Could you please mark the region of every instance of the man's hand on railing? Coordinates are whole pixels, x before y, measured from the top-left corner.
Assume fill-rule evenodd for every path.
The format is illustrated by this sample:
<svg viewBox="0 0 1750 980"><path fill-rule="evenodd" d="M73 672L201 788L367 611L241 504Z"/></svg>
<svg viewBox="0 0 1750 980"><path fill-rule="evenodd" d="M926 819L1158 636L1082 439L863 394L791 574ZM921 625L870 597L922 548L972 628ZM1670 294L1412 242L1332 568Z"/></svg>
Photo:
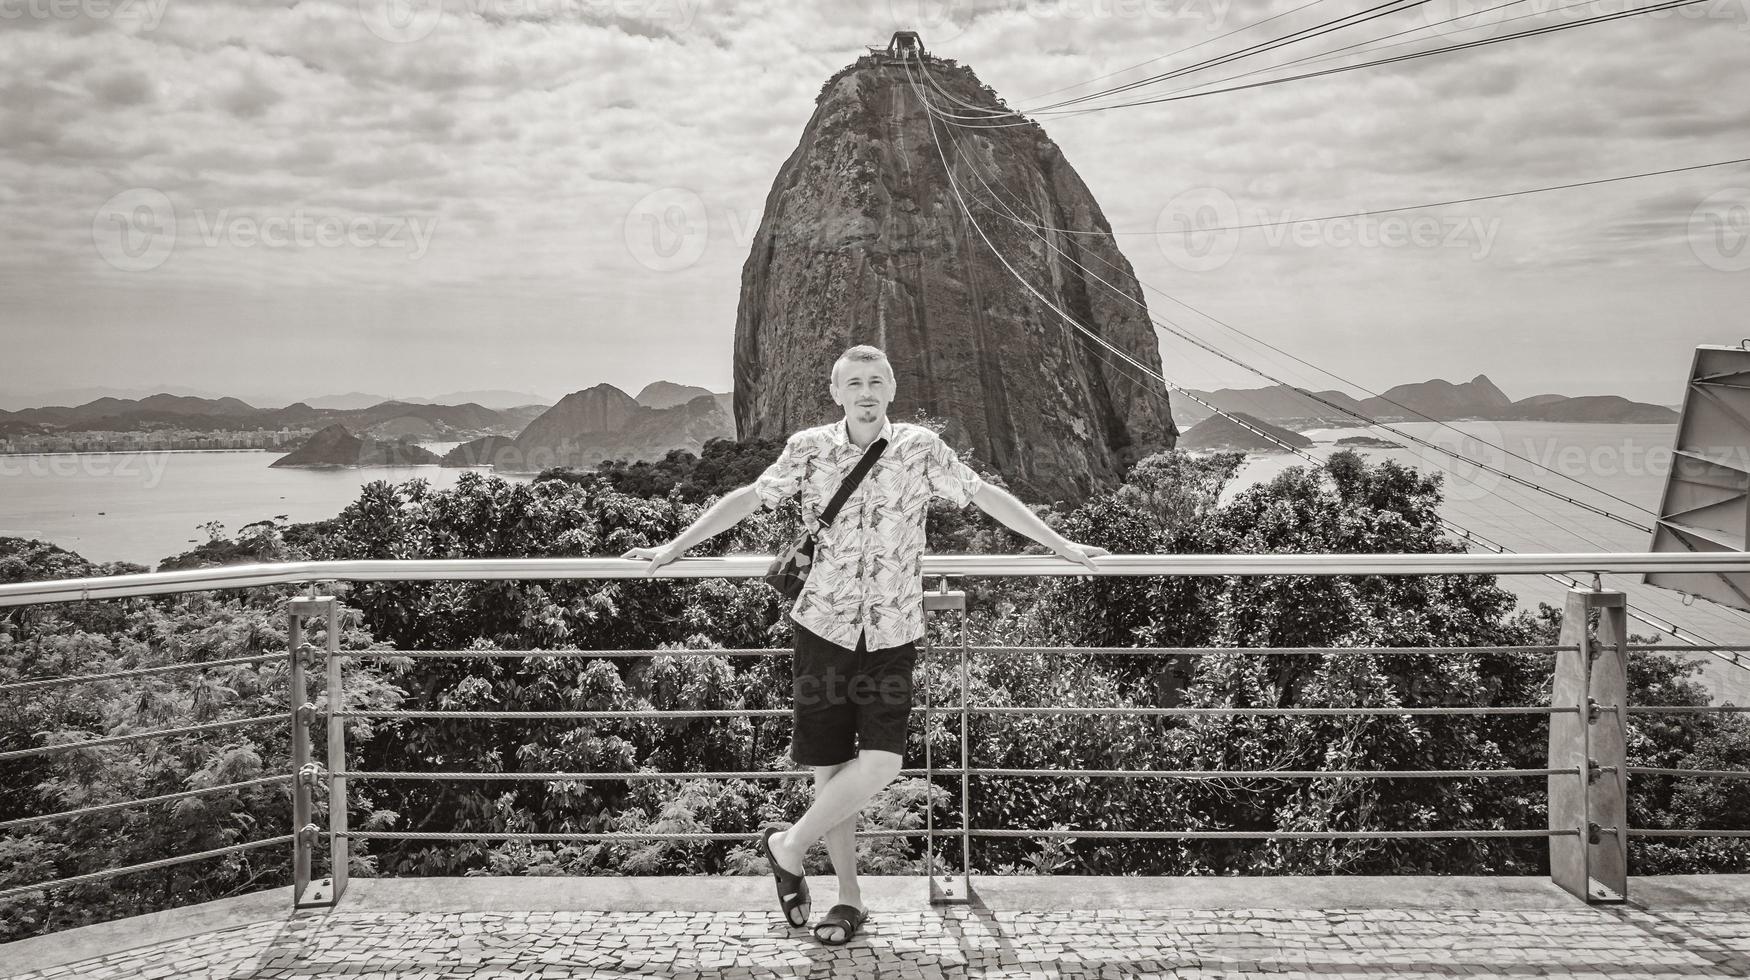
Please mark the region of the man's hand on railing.
<svg viewBox="0 0 1750 980"><path fill-rule="evenodd" d="M1083 565L1097 575L1099 570L1091 558L1111 554L1108 550L1100 547L1065 541L1062 547L1055 549L1060 556Z"/></svg>
<svg viewBox="0 0 1750 980"><path fill-rule="evenodd" d="M633 548L620 557L624 559L643 559L648 560L652 563L646 571L646 577L652 577L656 569L673 561L681 555L671 544L656 548Z"/></svg>

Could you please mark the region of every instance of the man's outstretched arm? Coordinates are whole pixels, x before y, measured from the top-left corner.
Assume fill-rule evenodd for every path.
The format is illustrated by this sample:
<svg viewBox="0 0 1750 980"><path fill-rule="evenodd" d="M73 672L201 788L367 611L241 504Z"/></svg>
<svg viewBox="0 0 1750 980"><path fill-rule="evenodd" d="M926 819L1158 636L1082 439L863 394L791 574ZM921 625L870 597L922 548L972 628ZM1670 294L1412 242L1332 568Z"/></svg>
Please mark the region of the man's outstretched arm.
<svg viewBox="0 0 1750 980"><path fill-rule="evenodd" d="M645 575L652 575L657 568L678 558L695 545L732 527L762 507L762 501L751 484L724 495L690 526L665 545L652 548L633 548L620 557L630 559L648 559L652 563Z"/></svg>
<svg viewBox="0 0 1750 980"><path fill-rule="evenodd" d="M1100 570L1092 560L1095 556L1111 554L1107 550L1096 546L1084 545L1070 541L1048 525L1021 501L1006 490L985 481L971 497L971 502L1008 527L1044 545L1063 557L1083 565L1096 574Z"/></svg>

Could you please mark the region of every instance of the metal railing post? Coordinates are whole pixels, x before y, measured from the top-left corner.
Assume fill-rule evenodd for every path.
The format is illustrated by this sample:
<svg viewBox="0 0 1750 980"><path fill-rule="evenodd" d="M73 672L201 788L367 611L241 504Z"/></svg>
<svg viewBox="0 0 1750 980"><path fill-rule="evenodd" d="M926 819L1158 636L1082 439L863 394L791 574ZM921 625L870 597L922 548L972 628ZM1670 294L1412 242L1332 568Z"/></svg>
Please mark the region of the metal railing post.
<svg viewBox="0 0 1750 980"><path fill-rule="evenodd" d="M340 603L331 598L328 603L326 647L327 739L329 792L330 866L332 884L330 903L338 904L344 893L349 879L348 796L346 778L338 774L347 771L346 752L346 721L341 715L345 708L340 649Z"/></svg>
<svg viewBox="0 0 1750 980"><path fill-rule="evenodd" d="M962 852L961 901L971 903L970 869L971 831L970 785L969 676L969 633L966 604L963 591L960 611L961 637L959 654L960 670L961 801L962 815Z"/></svg>
<svg viewBox="0 0 1750 980"><path fill-rule="evenodd" d="M1627 695L1626 660L1626 598L1621 591L1571 589L1566 598L1560 646L1575 648L1557 651L1550 706L1578 710L1550 716L1548 768L1577 770L1577 775L1549 776L1549 830L1569 833L1548 839L1552 882L1588 902L1623 902L1627 896L1626 834L1626 744L1623 709ZM1596 641L1589 632L1589 614L1596 609L1600 615Z"/></svg>
<svg viewBox="0 0 1750 980"><path fill-rule="evenodd" d="M308 600L292 599L287 603L288 689L293 806L291 833L293 846L294 908L298 907L309 885L311 876L311 836L304 831L311 825L312 807L311 788L305 776L311 755L305 708L307 697L304 656L309 647L304 638L304 619Z"/></svg>
<svg viewBox="0 0 1750 980"><path fill-rule="evenodd" d="M338 602L332 597L307 596L288 600L288 638L291 649L289 685L292 727L294 883L294 908L332 907L338 896L335 871L327 878L312 881L313 856L322 830L313 820L315 787L321 782L320 766L314 763L310 732L316 714L315 705L308 700L305 656L315 649L306 639L304 620L319 617L324 618L326 682L328 691L329 763L329 788L333 790L337 748L332 734L334 726L345 724L334 701L338 693ZM345 830L345 798L330 795L329 806L330 830L334 829L338 802L340 829ZM346 851L345 837L330 837L330 856L344 858ZM339 744L340 764L344 767L344 743ZM339 881L344 882L344 867L342 863Z"/></svg>
<svg viewBox="0 0 1750 980"><path fill-rule="evenodd" d="M934 850L933 802L927 803L929 898L930 904L968 904L970 900L970 814L968 809L969 791L966 699L968 687L968 629L966 619L966 601L964 591L948 591L946 577L941 577L937 591L924 593L925 613L957 609L961 614L961 638L959 655L961 740L962 868L959 883L949 874L937 874ZM926 676L926 776L933 791L934 771L929 748L930 722L933 717L933 701L928 690L929 680ZM926 632L926 653L934 653Z"/></svg>

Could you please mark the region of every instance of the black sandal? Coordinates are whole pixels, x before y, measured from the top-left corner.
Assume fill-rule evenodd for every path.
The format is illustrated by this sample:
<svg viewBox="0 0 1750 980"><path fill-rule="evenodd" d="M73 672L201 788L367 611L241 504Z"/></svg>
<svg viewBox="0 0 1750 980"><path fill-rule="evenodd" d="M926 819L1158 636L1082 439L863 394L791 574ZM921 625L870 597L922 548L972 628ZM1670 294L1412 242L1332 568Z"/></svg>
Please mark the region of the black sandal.
<svg viewBox="0 0 1750 980"><path fill-rule="evenodd" d="M868 920L868 912L847 904L839 904L830 909L814 927L814 932L816 939L827 945L844 945L859 932L862 926ZM838 928L842 937L835 940L822 935L824 928Z"/></svg>
<svg viewBox="0 0 1750 980"><path fill-rule="evenodd" d="M768 862L775 879L782 912L788 923L795 929L806 926L810 908L809 888L804 876L786 871L778 863L770 848L769 837L783 828L769 827L762 832L759 850Z"/></svg>

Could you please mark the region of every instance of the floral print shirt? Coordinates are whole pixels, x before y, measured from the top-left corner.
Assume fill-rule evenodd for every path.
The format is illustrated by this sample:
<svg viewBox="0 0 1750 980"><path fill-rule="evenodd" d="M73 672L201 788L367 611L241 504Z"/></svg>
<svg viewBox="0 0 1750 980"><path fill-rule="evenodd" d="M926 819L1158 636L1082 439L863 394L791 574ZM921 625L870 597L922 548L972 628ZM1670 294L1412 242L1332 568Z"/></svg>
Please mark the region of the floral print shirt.
<svg viewBox="0 0 1750 980"><path fill-rule="evenodd" d="M888 440L886 449L842 507L833 523L818 531L814 564L790 613L798 624L839 646L855 650L860 636L870 651L916 641L924 635L922 558L928 502L936 498L964 508L985 483L934 431L917 424L887 421L876 438ZM790 436L780 457L752 484L763 506L770 509L798 493L806 527L814 527L843 479L856 467L864 452L850 440L845 420L802 430Z"/></svg>

